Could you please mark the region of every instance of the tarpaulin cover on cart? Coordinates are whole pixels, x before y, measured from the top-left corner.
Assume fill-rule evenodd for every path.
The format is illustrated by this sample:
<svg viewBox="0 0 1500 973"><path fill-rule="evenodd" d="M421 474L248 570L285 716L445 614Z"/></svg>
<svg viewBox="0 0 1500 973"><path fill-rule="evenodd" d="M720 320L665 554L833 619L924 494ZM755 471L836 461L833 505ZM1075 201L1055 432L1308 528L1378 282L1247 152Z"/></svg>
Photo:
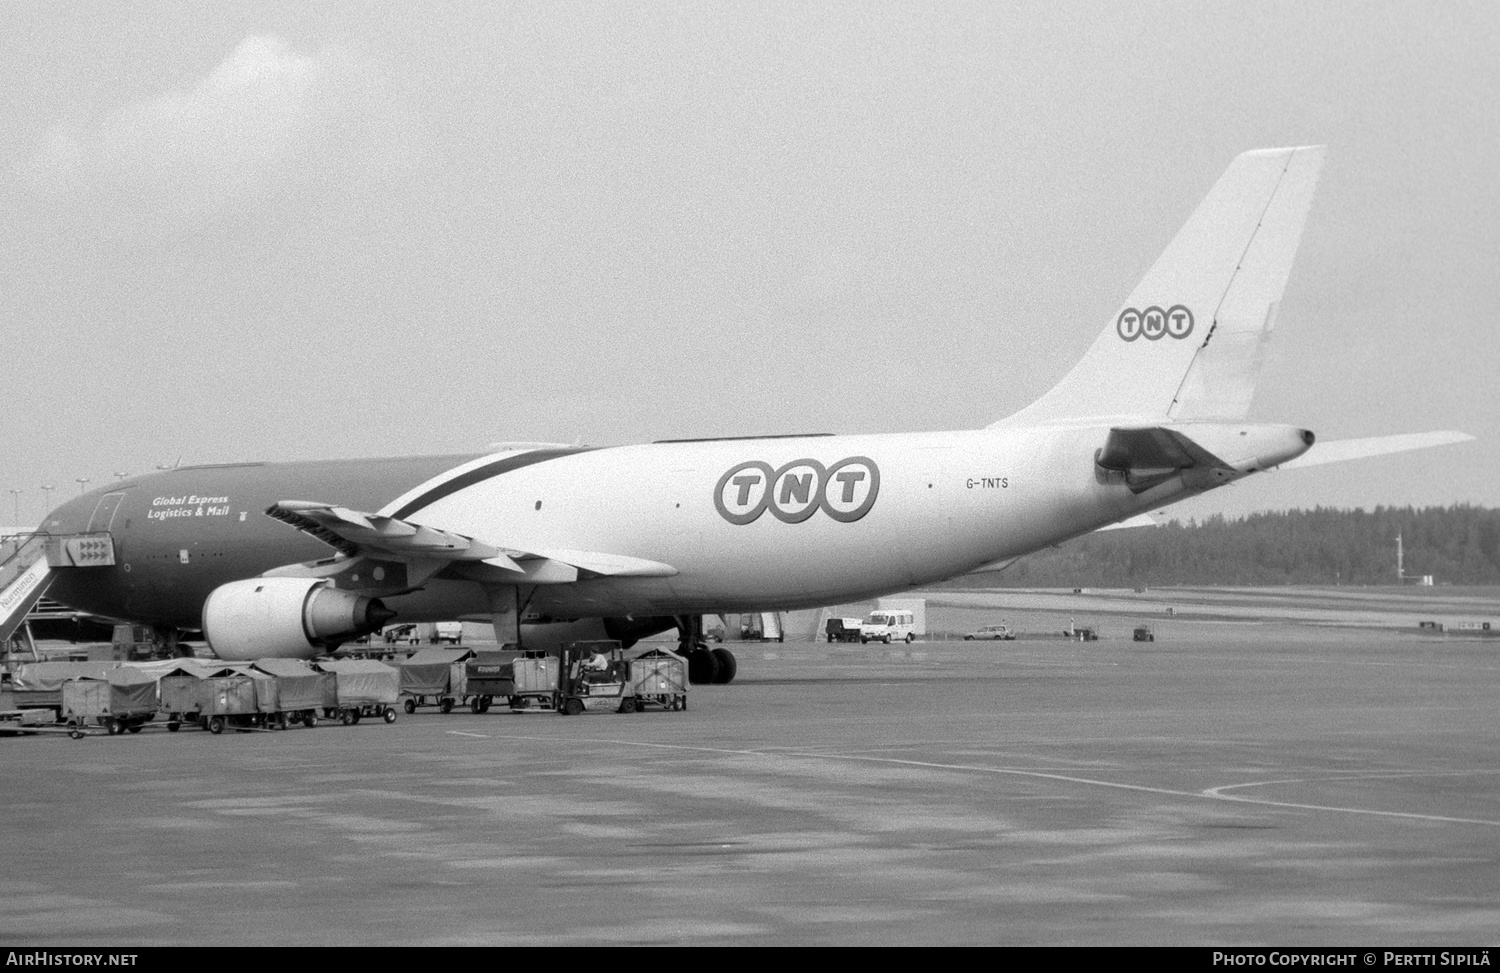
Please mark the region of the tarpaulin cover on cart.
<svg viewBox="0 0 1500 973"><path fill-rule="evenodd" d="M126 668L114 668L99 676L82 676L68 681L61 689L64 716L88 717L145 715L157 711L157 681L149 674Z"/></svg>
<svg viewBox="0 0 1500 973"><path fill-rule="evenodd" d="M158 675L158 696L161 709L169 713L186 713L199 711L203 680L216 670L209 666L189 660L178 660L167 670Z"/></svg>
<svg viewBox="0 0 1500 973"><path fill-rule="evenodd" d="M87 662L44 662L23 664L13 673L11 689L15 705L22 708L62 706L62 686L70 680L85 677L101 677L104 673L120 667L120 663L113 661L91 661Z"/></svg>
<svg viewBox="0 0 1500 973"><path fill-rule="evenodd" d="M400 680L396 669L380 661L356 659L340 659L314 663L312 667L331 673L335 678L339 708L367 704L393 704L399 700Z"/></svg>
<svg viewBox="0 0 1500 973"><path fill-rule="evenodd" d="M412 695L444 695L454 691L455 685L461 687L463 683L463 663L474 655L472 650L428 648L420 650L404 661L398 664L400 676L400 691ZM454 669L458 670L456 680Z"/></svg>
<svg viewBox="0 0 1500 973"><path fill-rule="evenodd" d="M256 661L250 668L269 677L275 682L275 701L273 709L264 711L286 712L321 709L338 705L336 679L333 674L315 670L303 660L269 658Z"/></svg>

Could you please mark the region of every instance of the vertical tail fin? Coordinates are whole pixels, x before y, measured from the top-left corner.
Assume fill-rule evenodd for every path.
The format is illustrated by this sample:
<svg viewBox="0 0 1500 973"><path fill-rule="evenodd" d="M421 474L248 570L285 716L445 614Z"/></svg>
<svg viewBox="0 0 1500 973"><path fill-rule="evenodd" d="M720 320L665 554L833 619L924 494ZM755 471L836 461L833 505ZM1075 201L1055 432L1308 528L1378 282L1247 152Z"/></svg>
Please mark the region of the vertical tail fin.
<svg viewBox="0 0 1500 973"><path fill-rule="evenodd" d="M1036 402L994 426L1097 420L1240 419L1247 412L1263 353L1300 238L1324 154L1322 146L1251 151L1236 158L1076 366Z"/></svg>

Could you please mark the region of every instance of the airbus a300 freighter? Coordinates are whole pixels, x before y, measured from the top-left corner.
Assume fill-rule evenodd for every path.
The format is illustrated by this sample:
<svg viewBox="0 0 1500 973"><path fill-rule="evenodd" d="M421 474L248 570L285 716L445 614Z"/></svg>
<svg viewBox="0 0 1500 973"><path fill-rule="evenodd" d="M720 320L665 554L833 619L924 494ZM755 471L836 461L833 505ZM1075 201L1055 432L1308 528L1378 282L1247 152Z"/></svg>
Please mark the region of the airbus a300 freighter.
<svg viewBox="0 0 1500 973"><path fill-rule="evenodd" d="M201 631L218 657L314 656L390 621L488 618L502 641L550 644L583 637L640 638L712 612L790 610L866 599L1005 564L1023 555L1279 466L1348 458L1469 438L1452 432L1356 441L1314 452L1314 433L1298 426L1244 421L1323 158L1321 146L1247 152L1236 159L1070 372L1032 405L984 429L933 433L786 436L661 442L608 448L521 444L474 455L190 466L130 479L73 499L46 516L46 574L29 587L83 612L155 625L165 633ZM683 640L696 681L733 678L733 656L701 650L689 636Z"/></svg>

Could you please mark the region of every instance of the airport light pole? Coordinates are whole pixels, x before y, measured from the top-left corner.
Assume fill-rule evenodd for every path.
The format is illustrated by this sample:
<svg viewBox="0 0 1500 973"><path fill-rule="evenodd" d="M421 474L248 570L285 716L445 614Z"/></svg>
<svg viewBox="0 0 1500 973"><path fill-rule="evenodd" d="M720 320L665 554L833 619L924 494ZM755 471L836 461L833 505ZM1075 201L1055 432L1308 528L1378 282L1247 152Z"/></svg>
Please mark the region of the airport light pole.
<svg viewBox="0 0 1500 973"><path fill-rule="evenodd" d="M43 485L39 487L43 491L44 497L44 508L42 514L42 518L44 521L46 516L50 511L50 492L55 488L50 485Z"/></svg>
<svg viewBox="0 0 1500 973"><path fill-rule="evenodd" d="M19 510L19 496L23 491L20 489L10 489L14 499L14 514L13 525L19 527L20 523Z"/></svg>
<svg viewBox="0 0 1500 973"><path fill-rule="evenodd" d="M80 496L84 493L86 484L91 481L90 478L81 477L74 480L80 484Z"/></svg>

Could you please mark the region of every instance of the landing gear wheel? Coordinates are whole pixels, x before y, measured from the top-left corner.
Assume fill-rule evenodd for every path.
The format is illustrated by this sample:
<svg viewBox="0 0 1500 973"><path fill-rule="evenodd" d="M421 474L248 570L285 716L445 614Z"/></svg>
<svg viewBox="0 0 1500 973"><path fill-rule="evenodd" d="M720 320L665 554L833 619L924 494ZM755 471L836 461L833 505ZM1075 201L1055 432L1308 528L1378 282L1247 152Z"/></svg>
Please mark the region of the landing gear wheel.
<svg viewBox="0 0 1500 973"><path fill-rule="evenodd" d="M394 723L397 718L396 710L392 707L387 706L383 712L383 718L386 723Z"/></svg>
<svg viewBox="0 0 1500 973"><path fill-rule="evenodd" d="M223 732L225 724L223 717L219 716L214 716L208 720L208 729L211 734L217 735Z"/></svg>
<svg viewBox="0 0 1500 973"><path fill-rule="evenodd" d="M734 679L737 672L737 662L734 655L727 649L720 647L711 650L713 657L717 664L716 672L712 680L713 684L728 684Z"/></svg>
<svg viewBox="0 0 1500 973"><path fill-rule="evenodd" d="M690 653L688 659L689 683L694 684L710 684L716 682L716 678L720 664L716 653L722 650L712 650L700 649Z"/></svg>
<svg viewBox="0 0 1500 973"><path fill-rule="evenodd" d="M440 701L439 708L441 713L446 714L450 713L452 711L454 704L454 700L451 698L445 697Z"/></svg>
<svg viewBox="0 0 1500 973"><path fill-rule="evenodd" d="M403 704L403 708L408 715L415 713L416 705L414 699L408 697Z"/></svg>

